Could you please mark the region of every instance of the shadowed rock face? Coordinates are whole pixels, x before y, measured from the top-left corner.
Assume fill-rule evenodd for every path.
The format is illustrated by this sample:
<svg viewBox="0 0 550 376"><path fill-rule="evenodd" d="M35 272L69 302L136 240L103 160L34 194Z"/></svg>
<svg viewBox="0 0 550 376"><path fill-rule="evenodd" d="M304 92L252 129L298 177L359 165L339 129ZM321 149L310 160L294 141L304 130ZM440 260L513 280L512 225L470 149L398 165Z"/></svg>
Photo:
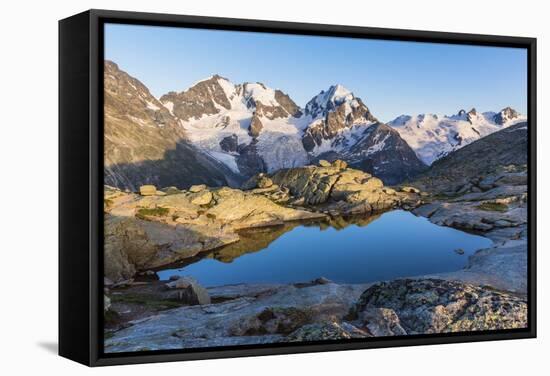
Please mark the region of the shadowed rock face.
<svg viewBox="0 0 550 376"><path fill-rule="evenodd" d="M111 62L105 62L105 127L104 131L105 165L105 183L114 186L135 191L140 185L153 184L160 187L173 185L182 188L198 183L205 183L214 186L239 184L241 179L224 165L205 154L188 142L184 130L166 108L154 98L143 84L119 69L117 65Z"/></svg>
<svg viewBox="0 0 550 376"><path fill-rule="evenodd" d="M233 153L237 152L238 146L238 136L234 134L233 135L223 138L220 142L220 146L222 150L228 152Z"/></svg>
<svg viewBox="0 0 550 376"><path fill-rule="evenodd" d="M302 112L299 106L286 94L279 90L275 90L275 99L287 113L294 117L298 117L302 116Z"/></svg>
<svg viewBox="0 0 550 376"><path fill-rule="evenodd" d="M263 128L262 122L256 114L256 112L252 118L249 128L249 135L254 138L257 138Z"/></svg>
<svg viewBox="0 0 550 376"><path fill-rule="evenodd" d="M221 111L215 106L218 105L226 109L230 109L231 105L225 93L218 81L222 77L215 75L210 78L199 82L187 90L180 93L171 92L165 95L160 98L161 102L173 102L173 114L182 120L186 121L192 118L199 118L204 114L209 115L216 114Z"/></svg>
<svg viewBox="0 0 550 376"><path fill-rule="evenodd" d="M507 174L513 171L509 170L514 166L513 170L523 174L525 185L526 181L525 167L528 158L527 147L528 143L527 136L527 123L523 122L511 126L480 139L434 162L430 169L421 174L416 180L416 184L422 186L427 190L439 192L453 192L459 190L467 184L477 186L481 190L485 190L485 187L496 182L483 181L485 177L498 175L498 173Z"/></svg>
<svg viewBox="0 0 550 376"><path fill-rule="evenodd" d="M343 100L329 101L323 104L320 104L313 100L306 106L306 113L313 117L322 117L319 121L307 129L302 139L305 148L308 152L313 150L315 146L319 146L325 140L331 140L337 136L339 131L345 128L349 128L355 124L374 122L377 121L370 111L359 98L353 98L355 105L353 108L347 101Z"/></svg>

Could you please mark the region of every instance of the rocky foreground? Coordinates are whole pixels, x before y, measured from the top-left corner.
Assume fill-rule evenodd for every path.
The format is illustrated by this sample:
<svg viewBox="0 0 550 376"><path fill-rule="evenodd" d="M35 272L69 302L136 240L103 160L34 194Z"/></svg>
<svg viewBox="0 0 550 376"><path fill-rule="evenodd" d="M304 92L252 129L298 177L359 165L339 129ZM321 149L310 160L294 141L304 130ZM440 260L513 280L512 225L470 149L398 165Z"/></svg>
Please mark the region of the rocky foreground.
<svg viewBox="0 0 550 376"><path fill-rule="evenodd" d="M200 305L190 305L158 312L151 311L129 323L128 326L108 335L105 342L105 351L110 352L189 348L267 343L340 339L464 331L521 328L527 325L527 302L521 296L454 281L446 281L439 279L405 279L371 285L338 285L324 279L320 279L309 283L286 285L237 285L207 289L212 303ZM159 295L148 295L135 287L117 297L115 293L113 306L118 309L131 307L131 302L140 302L140 298L154 308L158 303Z"/></svg>
<svg viewBox="0 0 550 376"><path fill-rule="evenodd" d="M510 166L464 181L451 189L446 181L445 191L434 189L428 195L412 187L386 188L379 179L348 167L340 161L331 164L322 160L319 165L279 171L271 175L257 175L244 184L243 189L195 187L182 191L172 187L157 191L155 187L143 187L139 194L106 188L105 204L106 226L106 326L105 351L112 352L339 339L449 332L522 328L527 326L527 172L519 166ZM333 220L340 215L369 213L397 207L404 208L437 224L475 232L493 240L494 247L480 250L470 257L466 268L455 272L369 284L337 284L322 278L308 282L285 285L232 285L205 289L191 278L174 278L170 281L155 281L151 269L232 243L239 254L241 246L251 248L241 230L305 220ZM427 189L420 180L414 185Z"/></svg>

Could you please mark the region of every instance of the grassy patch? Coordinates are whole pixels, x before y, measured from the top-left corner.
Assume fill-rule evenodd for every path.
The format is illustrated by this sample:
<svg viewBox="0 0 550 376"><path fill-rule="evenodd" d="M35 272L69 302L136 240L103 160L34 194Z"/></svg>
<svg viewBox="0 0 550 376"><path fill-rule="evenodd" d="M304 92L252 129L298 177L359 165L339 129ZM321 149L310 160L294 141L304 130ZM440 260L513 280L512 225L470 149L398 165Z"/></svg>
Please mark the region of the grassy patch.
<svg viewBox="0 0 550 376"><path fill-rule="evenodd" d="M141 219L145 219L148 217L163 217L169 214L169 209L160 207L155 207L157 208L141 208L137 211L136 216L137 218Z"/></svg>
<svg viewBox="0 0 550 376"><path fill-rule="evenodd" d="M138 294L115 294L117 295L112 295L111 300L113 303L117 303L134 304L146 307L155 310L163 310L175 308L182 306L182 303L177 301L171 300L156 299L156 298Z"/></svg>
<svg viewBox="0 0 550 376"><path fill-rule="evenodd" d="M508 206L504 204L498 203L494 203L486 202L488 203L483 203L477 206L477 208L481 210L490 211L505 212L508 210Z"/></svg>
<svg viewBox="0 0 550 376"><path fill-rule="evenodd" d="M104 320L106 324L113 324L117 322L120 318L119 314L116 312L112 310L109 310L104 313Z"/></svg>

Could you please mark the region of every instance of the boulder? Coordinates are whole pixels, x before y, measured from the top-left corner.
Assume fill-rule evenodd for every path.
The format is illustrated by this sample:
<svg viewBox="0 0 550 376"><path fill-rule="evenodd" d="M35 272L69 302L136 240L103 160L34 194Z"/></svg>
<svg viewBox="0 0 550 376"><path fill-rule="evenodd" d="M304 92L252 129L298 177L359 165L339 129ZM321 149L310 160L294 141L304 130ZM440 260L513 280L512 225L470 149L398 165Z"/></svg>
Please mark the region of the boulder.
<svg viewBox="0 0 550 376"><path fill-rule="evenodd" d="M321 159L321 160L318 161L319 166L324 167L330 167L332 166L331 163L326 160Z"/></svg>
<svg viewBox="0 0 550 376"><path fill-rule="evenodd" d="M402 188L401 186L401 191L407 193L414 193L419 194L420 192L420 190L414 187L408 186L403 186Z"/></svg>
<svg viewBox="0 0 550 376"><path fill-rule="evenodd" d="M211 192L207 190L203 190L193 194L189 197L191 197L190 203L197 205L209 205L213 198L212 192Z"/></svg>
<svg viewBox="0 0 550 376"><path fill-rule="evenodd" d="M211 300L207 290L203 287L195 280L189 277L183 277L175 280L166 284L166 287L169 289L176 290L173 297L182 302L189 305L201 305L210 304Z"/></svg>
<svg viewBox="0 0 550 376"><path fill-rule="evenodd" d="M192 185L189 189L190 192L195 193L200 192L207 189L207 186L204 184L200 184L198 185Z"/></svg>
<svg viewBox="0 0 550 376"><path fill-rule="evenodd" d="M156 195L157 191L155 186L153 185L141 185L139 191L140 189L140 194L143 196L149 196Z"/></svg>
<svg viewBox="0 0 550 376"><path fill-rule="evenodd" d="M388 282L377 283L366 290L361 296L348 317L364 323L371 333L421 334L508 329L527 327L527 302L523 297L461 282L426 278L428 279L401 279Z"/></svg>
<svg viewBox="0 0 550 376"><path fill-rule="evenodd" d="M110 310L111 304L111 299L106 295L104 295L104 313L105 313Z"/></svg>
<svg viewBox="0 0 550 376"><path fill-rule="evenodd" d="M304 210L298 210L282 206L275 203L263 195L255 194L251 192L245 192L235 189L225 187L213 191L213 193L216 204L208 209L208 215L215 218L218 223L236 230L246 228L258 227L279 224L288 221L303 219L325 218L323 214L309 212Z"/></svg>
<svg viewBox="0 0 550 376"><path fill-rule="evenodd" d="M114 217L107 215L105 219L104 271L106 277L115 282L131 278L136 272L151 269L170 264L179 260L195 256L200 252L209 250L238 241L238 235L229 229L222 228L219 224L213 223L206 225L181 225L175 226L155 221L142 220L132 217Z"/></svg>
<svg viewBox="0 0 550 376"><path fill-rule="evenodd" d="M372 335L376 337L384 336L407 335L406 331L402 327L399 318L393 309L383 308L369 308L362 311L360 319Z"/></svg>
<svg viewBox="0 0 550 376"><path fill-rule="evenodd" d="M268 188L272 186L273 185L273 181L267 176L260 176L257 181L257 187L260 188Z"/></svg>
<svg viewBox="0 0 550 376"><path fill-rule="evenodd" d="M347 162L337 159L339 160L335 160L332 164L332 168L333 167L340 169L346 169L348 165Z"/></svg>

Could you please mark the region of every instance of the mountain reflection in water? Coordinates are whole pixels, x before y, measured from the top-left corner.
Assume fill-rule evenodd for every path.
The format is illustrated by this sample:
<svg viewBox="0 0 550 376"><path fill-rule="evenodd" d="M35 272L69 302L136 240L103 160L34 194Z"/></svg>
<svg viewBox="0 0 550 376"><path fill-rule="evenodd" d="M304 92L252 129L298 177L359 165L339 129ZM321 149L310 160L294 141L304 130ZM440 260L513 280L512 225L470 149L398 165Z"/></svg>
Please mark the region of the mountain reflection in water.
<svg viewBox="0 0 550 376"><path fill-rule="evenodd" d="M158 272L160 279L167 279L172 275L192 276L205 286L211 286L241 283L288 283L308 281L322 276L340 283L362 283L411 276L458 270L466 265L468 256L474 253L477 249L489 247L492 243L489 239L450 228L434 225L426 219L401 210L395 210L386 213L359 217L339 217L324 221L288 223L284 225L266 228L239 231L240 241L194 258L183 263ZM465 254L458 254L457 249L463 250Z"/></svg>

